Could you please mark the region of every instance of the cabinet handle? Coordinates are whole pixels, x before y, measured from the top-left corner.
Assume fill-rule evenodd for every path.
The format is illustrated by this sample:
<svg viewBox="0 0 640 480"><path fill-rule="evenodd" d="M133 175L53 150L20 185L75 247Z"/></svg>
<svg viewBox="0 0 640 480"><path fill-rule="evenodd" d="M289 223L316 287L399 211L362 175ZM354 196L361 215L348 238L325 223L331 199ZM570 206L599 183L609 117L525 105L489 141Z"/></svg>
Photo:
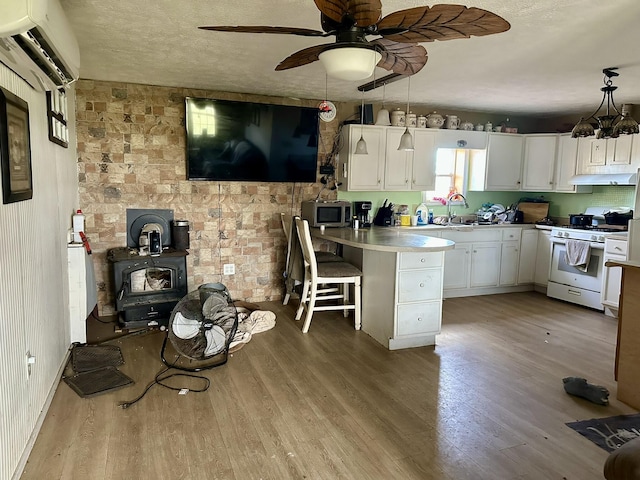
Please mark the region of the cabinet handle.
<svg viewBox="0 0 640 480"><path fill-rule="evenodd" d="M425 258L421 258L420 260L423 264L426 260ZM618 248L619 250L619 247L615 247Z"/></svg>
<svg viewBox="0 0 640 480"><path fill-rule="evenodd" d="M422 281L419 285L421 288L424 287L424 283Z"/></svg>
<svg viewBox="0 0 640 480"><path fill-rule="evenodd" d="M422 321L422 317L417 317L417 321L420 322Z"/></svg>
<svg viewBox="0 0 640 480"><path fill-rule="evenodd" d="M620 247L616 246L613 248L616 250L622 251L622 249Z"/></svg>

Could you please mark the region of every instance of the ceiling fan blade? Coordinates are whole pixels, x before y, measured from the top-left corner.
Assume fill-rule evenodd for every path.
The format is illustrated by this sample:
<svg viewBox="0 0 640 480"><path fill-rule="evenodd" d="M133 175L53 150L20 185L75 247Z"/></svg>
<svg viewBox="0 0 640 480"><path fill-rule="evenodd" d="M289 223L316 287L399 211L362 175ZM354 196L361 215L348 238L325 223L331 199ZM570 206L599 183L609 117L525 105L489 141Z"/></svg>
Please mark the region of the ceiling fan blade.
<svg viewBox="0 0 640 480"><path fill-rule="evenodd" d="M288 34L304 36L323 37L330 35L325 32L303 28L287 27L255 26L202 26L198 29L213 31L229 32L252 33Z"/></svg>
<svg viewBox="0 0 640 480"><path fill-rule="evenodd" d="M401 75L412 75L420 71L427 62L428 58L427 52L425 48L416 44L399 43L384 38L373 40L372 43L382 47L381 50L382 57L377 66Z"/></svg>
<svg viewBox="0 0 640 480"><path fill-rule="evenodd" d="M274 70L279 71L306 65L319 59L319 54L329 48L334 46L334 44L325 44L311 47L296 52L291 55L279 63Z"/></svg>
<svg viewBox="0 0 640 480"><path fill-rule="evenodd" d="M336 22L341 24L346 14L355 20L357 26L361 27L365 27L376 24L381 17L382 7L381 0L314 0L317 7L323 15Z"/></svg>
<svg viewBox="0 0 640 480"><path fill-rule="evenodd" d="M378 23L378 33L390 40L409 43L466 38L473 36L481 36L504 32L510 29L510 24L503 18L491 12L474 7L468 8L461 5L452 5L443 4L430 7L418 7L399 11L389 14Z"/></svg>

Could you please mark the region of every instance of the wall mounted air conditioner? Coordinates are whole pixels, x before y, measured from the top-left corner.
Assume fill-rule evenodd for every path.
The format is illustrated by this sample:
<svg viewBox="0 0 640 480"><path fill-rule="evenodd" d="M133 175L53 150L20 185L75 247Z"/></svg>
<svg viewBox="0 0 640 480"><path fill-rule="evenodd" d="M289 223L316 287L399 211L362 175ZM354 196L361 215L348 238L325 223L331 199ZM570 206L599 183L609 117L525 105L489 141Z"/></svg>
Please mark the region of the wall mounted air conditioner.
<svg viewBox="0 0 640 480"><path fill-rule="evenodd" d="M0 5L0 60L38 90L51 90L66 86L78 78L80 62L79 48L70 25L58 0L1 0Z"/></svg>

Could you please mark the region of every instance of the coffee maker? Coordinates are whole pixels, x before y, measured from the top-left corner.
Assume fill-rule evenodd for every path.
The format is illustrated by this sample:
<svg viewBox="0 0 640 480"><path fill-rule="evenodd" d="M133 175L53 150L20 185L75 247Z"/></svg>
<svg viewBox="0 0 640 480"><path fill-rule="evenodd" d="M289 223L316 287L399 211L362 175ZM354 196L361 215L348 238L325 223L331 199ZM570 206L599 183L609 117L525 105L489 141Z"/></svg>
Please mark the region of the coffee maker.
<svg viewBox="0 0 640 480"><path fill-rule="evenodd" d="M370 212L372 208L372 201L355 201L354 204L354 211L355 217L359 222L360 227L370 227L371 225Z"/></svg>

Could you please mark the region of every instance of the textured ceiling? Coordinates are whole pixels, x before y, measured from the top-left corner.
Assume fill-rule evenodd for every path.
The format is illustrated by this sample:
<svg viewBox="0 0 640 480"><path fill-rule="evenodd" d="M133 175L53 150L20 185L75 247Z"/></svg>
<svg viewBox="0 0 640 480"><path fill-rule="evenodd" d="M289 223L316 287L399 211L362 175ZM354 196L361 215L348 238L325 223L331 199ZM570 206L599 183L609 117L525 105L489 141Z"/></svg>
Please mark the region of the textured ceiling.
<svg viewBox="0 0 640 480"><path fill-rule="evenodd" d="M326 97L331 100L360 102L363 96L356 87L364 82L350 82L326 77L320 62L280 72L273 71L279 62L297 50L322 43L329 43L331 39L282 35L227 33L198 30L201 25L267 25L320 29L320 14L312 0L245 0L241 1L151 0L61 0L79 42L81 54L81 78L313 99ZM474 0L465 4L494 12L510 22L511 30L496 35L421 44L428 50L428 64L411 79L411 104L456 109L526 114L591 113L601 100L602 68L619 67L620 76L613 81L619 88L615 95L616 104L640 104L640 27L640 0ZM385 100L390 103L406 103L408 81L404 79L386 86ZM383 16L401 9L434 4L417 0L383 0ZM366 103L382 101L382 88L364 94ZM378 78L388 74L387 70L375 69Z"/></svg>

